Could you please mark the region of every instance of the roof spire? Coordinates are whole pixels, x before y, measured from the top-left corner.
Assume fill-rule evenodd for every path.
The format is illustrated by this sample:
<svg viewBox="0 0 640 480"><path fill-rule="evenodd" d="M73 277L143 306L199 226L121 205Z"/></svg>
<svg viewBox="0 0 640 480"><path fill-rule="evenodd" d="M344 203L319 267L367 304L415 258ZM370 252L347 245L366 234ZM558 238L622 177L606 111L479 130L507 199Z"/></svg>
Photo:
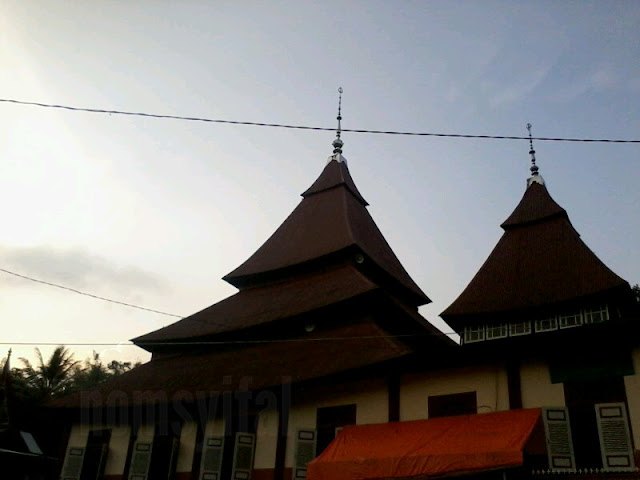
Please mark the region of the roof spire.
<svg viewBox="0 0 640 480"><path fill-rule="evenodd" d="M337 154L342 154L342 150L343 142L340 137L341 135L341 119L342 121L341 112L341 99L343 91L342 87L338 87L339 97L338 114L337 118L338 122L338 127L336 131L336 138L332 144L334 148L333 152L335 156Z"/></svg>
<svg viewBox="0 0 640 480"><path fill-rule="evenodd" d="M530 152L531 164L530 170L532 175L527 181L527 187L534 183L538 183L544 185L544 181L540 175L539 177L539 168L536 164L535 151L533 146L533 142L531 130L532 126L530 123L526 123L526 127L529 133Z"/></svg>

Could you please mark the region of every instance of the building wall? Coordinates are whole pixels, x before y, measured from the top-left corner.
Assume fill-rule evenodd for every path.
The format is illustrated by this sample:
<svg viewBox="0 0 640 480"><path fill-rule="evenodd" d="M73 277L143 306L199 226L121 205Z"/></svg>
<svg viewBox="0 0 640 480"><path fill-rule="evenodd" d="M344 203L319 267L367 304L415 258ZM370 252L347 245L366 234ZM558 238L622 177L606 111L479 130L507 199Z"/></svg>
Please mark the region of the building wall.
<svg viewBox="0 0 640 480"><path fill-rule="evenodd" d="M509 409L506 369L502 366L490 365L485 366L450 369L434 372L406 375L402 377L400 387L400 421L408 421L428 418L428 396L461 393L475 391L477 396L478 413L485 413Z"/></svg>
<svg viewBox="0 0 640 480"><path fill-rule="evenodd" d="M123 474L126 462L131 432L131 428L128 426L116 426L111 428L111 437L109 443L108 455L105 467L105 476L117 476Z"/></svg>
<svg viewBox="0 0 640 480"><path fill-rule="evenodd" d="M259 413L256 438L256 448L254 464L254 469L271 469L275 468L275 462L278 434L278 414L277 410L268 410Z"/></svg>
<svg viewBox="0 0 640 480"><path fill-rule="evenodd" d="M176 473L185 472L191 472L193 464L193 459L195 451L197 430L198 426L196 422L185 422L182 426L179 445L178 456L176 466Z"/></svg>
<svg viewBox="0 0 640 480"><path fill-rule="evenodd" d="M316 430L316 416L318 408L352 404L356 404L356 424L365 424L384 423L388 421L388 393L386 380L353 383L348 386L348 391L341 392L338 387L332 391L315 392L319 395L314 398L314 392L306 392L305 397L306 401L293 405L290 410L287 438L285 468L292 468L294 463L296 433L300 429Z"/></svg>
<svg viewBox="0 0 640 480"><path fill-rule="evenodd" d="M562 383L554 384L551 383L548 364L541 361L531 361L522 364L520 371L521 379L521 388L523 408L559 407L565 405L564 389Z"/></svg>

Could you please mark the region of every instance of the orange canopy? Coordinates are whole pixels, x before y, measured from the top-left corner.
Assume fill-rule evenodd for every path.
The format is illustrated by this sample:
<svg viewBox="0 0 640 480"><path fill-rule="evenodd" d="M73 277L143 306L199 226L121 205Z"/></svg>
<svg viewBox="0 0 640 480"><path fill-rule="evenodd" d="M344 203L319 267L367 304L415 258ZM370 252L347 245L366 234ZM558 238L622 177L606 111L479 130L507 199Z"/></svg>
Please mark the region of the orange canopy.
<svg viewBox="0 0 640 480"><path fill-rule="evenodd" d="M344 427L335 439L320 456L308 464L307 480L356 480L420 476L435 476L459 472L469 472L518 466L523 464L523 450L540 416L540 409L526 409L484 414L437 418L427 420Z"/></svg>

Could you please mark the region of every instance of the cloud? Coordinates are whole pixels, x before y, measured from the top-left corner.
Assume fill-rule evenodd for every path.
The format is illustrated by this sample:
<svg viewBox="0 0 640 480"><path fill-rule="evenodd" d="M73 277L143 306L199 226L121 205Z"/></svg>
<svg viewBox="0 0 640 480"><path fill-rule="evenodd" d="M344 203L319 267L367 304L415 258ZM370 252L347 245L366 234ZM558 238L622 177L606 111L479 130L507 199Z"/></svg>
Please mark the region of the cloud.
<svg viewBox="0 0 640 480"><path fill-rule="evenodd" d="M519 82L508 85L501 85L499 93L492 96L489 101L491 106L496 107L515 102L520 100L526 96L540 85L540 84L547 76L550 69L548 68L541 68L526 76L522 76L523 80Z"/></svg>
<svg viewBox="0 0 640 480"><path fill-rule="evenodd" d="M557 92L552 98L556 100L565 102L572 101L585 94L593 92L600 92L620 88L622 82L619 74L614 71L611 66L601 66L580 78L577 78L568 85Z"/></svg>
<svg viewBox="0 0 640 480"><path fill-rule="evenodd" d="M132 266L119 266L107 258L92 254L80 248L58 249L47 246L0 246L0 267L22 275L53 283L58 283L71 288L82 289L110 290L129 294L132 289L158 292L167 289L165 282L158 276ZM10 278L12 286L27 285L27 281L17 281L14 276ZM3 281L8 281L10 277L0 277Z"/></svg>

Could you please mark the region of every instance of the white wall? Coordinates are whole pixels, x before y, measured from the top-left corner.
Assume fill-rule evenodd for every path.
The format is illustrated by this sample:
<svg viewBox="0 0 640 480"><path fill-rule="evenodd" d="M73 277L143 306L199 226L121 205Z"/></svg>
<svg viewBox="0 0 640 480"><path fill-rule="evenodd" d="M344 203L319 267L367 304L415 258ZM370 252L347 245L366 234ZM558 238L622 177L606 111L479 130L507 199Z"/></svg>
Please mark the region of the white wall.
<svg viewBox="0 0 640 480"><path fill-rule="evenodd" d="M317 409L323 407L356 404L356 424L367 424L384 423L388 421L388 393L386 381L362 382L360 389L354 384L349 386L349 392L335 392L320 394L315 398L313 402L309 401L292 406L290 410L287 438L286 457L285 466L289 468L293 467L295 451L295 441L297 430L302 429L315 430ZM307 398L312 396L307 392Z"/></svg>
<svg viewBox="0 0 640 480"><path fill-rule="evenodd" d="M521 366L521 387L523 407L528 408L555 407L560 407L565 406L564 388L562 383L551 384L548 364L540 361L532 361L526 363Z"/></svg>
<svg viewBox="0 0 640 480"><path fill-rule="evenodd" d="M401 378L400 391L400 421L408 421L428 418L428 397L432 396L461 393L475 391L477 395L478 414L504 410L509 408L506 370L501 366L481 366L479 367L469 367L416 374L405 375Z"/></svg>

